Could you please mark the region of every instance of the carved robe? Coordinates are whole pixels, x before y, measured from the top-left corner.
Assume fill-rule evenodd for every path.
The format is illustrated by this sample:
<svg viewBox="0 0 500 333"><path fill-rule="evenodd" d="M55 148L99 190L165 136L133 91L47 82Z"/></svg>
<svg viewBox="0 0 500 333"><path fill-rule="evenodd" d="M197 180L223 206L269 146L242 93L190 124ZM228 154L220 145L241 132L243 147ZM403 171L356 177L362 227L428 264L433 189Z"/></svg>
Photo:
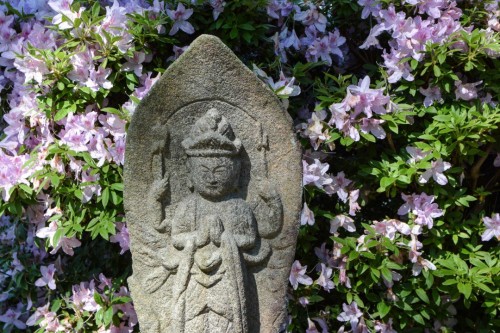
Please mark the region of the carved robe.
<svg viewBox="0 0 500 333"><path fill-rule="evenodd" d="M174 311L173 315L172 332L193 332L208 333L231 332L244 333L248 332L246 309L245 281L247 280L245 263L243 259L242 251L253 247L256 241L256 222L251 208L244 200L237 198L228 198L211 202L194 192L178 204L172 223L172 244L180 251L180 260L173 288Z"/></svg>

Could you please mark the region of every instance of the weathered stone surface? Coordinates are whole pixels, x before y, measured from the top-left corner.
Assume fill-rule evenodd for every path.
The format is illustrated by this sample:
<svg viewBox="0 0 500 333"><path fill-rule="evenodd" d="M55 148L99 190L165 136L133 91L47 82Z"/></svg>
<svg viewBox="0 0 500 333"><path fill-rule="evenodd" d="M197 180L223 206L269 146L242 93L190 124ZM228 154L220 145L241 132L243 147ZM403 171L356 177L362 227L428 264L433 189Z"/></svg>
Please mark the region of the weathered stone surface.
<svg viewBox="0 0 500 333"><path fill-rule="evenodd" d="M216 37L204 35L194 41L189 49L167 70L138 107L133 117L128 133L124 178L126 215L131 238L133 274L129 282L142 333L173 332L203 333L232 332L279 332L286 315L285 298L289 272L294 254L301 200L301 176L300 149L293 132L291 120L274 94Z"/></svg>

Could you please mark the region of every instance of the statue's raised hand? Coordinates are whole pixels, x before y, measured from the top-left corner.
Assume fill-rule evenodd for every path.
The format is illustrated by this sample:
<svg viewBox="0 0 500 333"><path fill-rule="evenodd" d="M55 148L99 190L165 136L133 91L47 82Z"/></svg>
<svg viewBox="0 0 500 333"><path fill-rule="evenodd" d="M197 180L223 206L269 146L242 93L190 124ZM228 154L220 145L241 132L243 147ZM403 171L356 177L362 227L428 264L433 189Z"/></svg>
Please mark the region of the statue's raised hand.
<svg viewBox="0 0 500 333"><path fill-rule="evenodd" d="M213 243L218 246L220 245L221 240L221 236L224 230L223 224L219 217L213 216L213 217L210 230L210 238Z"/></svg>
<svg viewBox="0 0 500 333"><path fill-rule="evenodd" d="M279 199L280 197L275 185L271 182L270 182L268 178L259 178L257 179L257 183L258 195L266 202L267 202L274 199Z"/></svg>
<svg viewBox="0 0 500 333"><path fill-rule="evenodd" d="M150 192L149 194L152 199L156 201L161 201L165 196L166 195L169 184L169 177L168 175L161 179L155 179L152 184L151 187Z"/></svg>

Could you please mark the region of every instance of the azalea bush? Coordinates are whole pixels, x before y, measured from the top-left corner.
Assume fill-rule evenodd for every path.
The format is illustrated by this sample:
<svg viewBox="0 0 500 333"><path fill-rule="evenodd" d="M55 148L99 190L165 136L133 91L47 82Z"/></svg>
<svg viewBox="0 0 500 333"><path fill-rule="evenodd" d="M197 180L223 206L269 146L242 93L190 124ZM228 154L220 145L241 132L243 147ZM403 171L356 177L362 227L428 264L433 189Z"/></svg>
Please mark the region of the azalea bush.
<svg viewBox="0 0 500 333"><path fill-rule="evenodd" d="M219 36L280 98L294 120L293 126L303 146L303 204L296 258L291 268L288 298L289 314L285 332L491 332L500 327L500 217L499 194L500 168L500 109L497 98L500 93L500 1L393 0L323 1L257 0L130 1L16 0L0 2L0 96L2 115L0 145L0 323L4 332L140 332L126 280L132 274L127 223L124 215L122 178L127 126L137 105L166 69L200 33Z"/></svg>

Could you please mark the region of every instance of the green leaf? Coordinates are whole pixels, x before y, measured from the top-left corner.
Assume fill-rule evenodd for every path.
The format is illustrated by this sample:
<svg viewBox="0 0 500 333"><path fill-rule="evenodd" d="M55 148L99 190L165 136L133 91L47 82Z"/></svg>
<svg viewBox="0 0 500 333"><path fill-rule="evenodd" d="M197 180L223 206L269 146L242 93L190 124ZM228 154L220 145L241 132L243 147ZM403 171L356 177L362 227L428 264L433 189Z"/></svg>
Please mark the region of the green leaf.
<svg viewBox="0 0 500 333"><path fill-rule="evenodd" d="M489 288L486 284L480 282L476 282L475 285L476 285L481 289L486 292L492 294L494 294L493 290Z"/></svg>
<svg viewBox="0 0 500 333"><path fill-rule="evenodd" d="M60 309L62 302L62 300L61 299L57 299L52 303L51 308L51 312L56 312Z"/></svg>
<svg viewBox="0 0 500 333"><path fill-rule="evenodd" d="M376 257L373 253L365 251L361 251L363 252L360 252L360 255L366 258L371 259L375 259Z"/></svg>
<svg viewBox="0 0 500 333"><path fill-rule="evenodd" d="M416 314L418 315L414 315L413 318L415 321L423 326L425 326L425 322L423 318L420 314Z"/></svg>
<svg viewBox="0 0 500 333"><path fill-rule="evenodd" d="M441 284L446 286L451 285L459 283L454 279L450 279L446 280Z"/></svg>
<svg viewBox="0 0 500 333"><path fill-rule="evenodd" d="M386 188L390 186L394 183L396 179L392 177L382 177L380 181L380 187L385 189Z"/></svg>
<svg viewBox="0 0 500 333"><path fill-rule="evenodd" d="M131 297L125 296L121 296L112 299L111 304L123 304L131 302Z"/></svg>
<svg viewBox="0 0 500 333"><path fill-rule="evenodd" d="M236 39L238 36L238 31L236 27L233 27L230 32L230 38L232 39Z"/></svg>
<svg viewBox="0 0 500 333"><path fill-rule="evenodd" d="M383 277L386 281L391 282L392 280L392 274L390 270L385 267L382 267L380 271L381 271Z"/></svg>
<svg viewBox="0 0 500 333"><path fill-rule="evenodd" d="M445 63L446 59L446 54L444 53L440 53L442 54L439 54L437 58L438 58L438 62L441 64Z"/></svg>
<svg viewBox="0 0 500 333"><path fill-rule="evenodd" d="M109 188L110 187L106 187L102 192L101 196L101 200L104 208L106 208L108 204L110 195Z"/></svg>
<svg viewBox="0 0 500 333"><path fill-rule="evenodd" d="M113 316L113 307L110 307L105 311L103 319L103 322L107 327L110 323L111 324Z"/></svg>
<svg viewBox="0 0 500 333"><path fill-rule="evenodd" d="M459 282L457 286L458 287L458 291L464 295L467 300L470 296L472 291L472 287L470 283L465 283Z"/></svg>
<svg viewBox="0 0 500 333"><path fill-rule="evenodd" d="M110 185L111 189L118 191L123 191L124 185L123 187L123 183L115 183Z"/></svg>
<svg viewBox="0 0 500 333"><path fill-rule="evenodd" d="M103 300L100 294L96 292L94 294L94 299L98 305L103 306L104 304Z"/></svg>
<svg viewBox="0 0 500 333"><path fill-rule="evenodd" d="M238 25L238 29L239 28L243 30L252 31L256 30L252 25L248 23L246 23Z"/></svg>
<svg viewBox="0 0 500 333"><path fill-rule="evenodd" d="M423 301L428 304L430 303L429 299L426 293L423 289L419 288L420 289L416 289L415 291L418 297Z"/></svg>
<svg viewBox="0 0 500 333"><path fill-rule="evenodd" d="M390 311L391 310L391 306L382 301L377 304L377 310L380 316L380 318L384 318Z"/></svg>
<svg viewBox="0 0 500 333"><path fill-rule="evenodd" d="M59 121L65 118L70 111L70 108L63 108L59 110L54 117L54 121Z"/></svg>
<svg viewBox="0 0 500 333"><path fill-rule="evenodd" d="M442 74L440 69L439 66L435 65L434 64L433 69L434 74L436 77L440 77L441 75Z"/></svg>

